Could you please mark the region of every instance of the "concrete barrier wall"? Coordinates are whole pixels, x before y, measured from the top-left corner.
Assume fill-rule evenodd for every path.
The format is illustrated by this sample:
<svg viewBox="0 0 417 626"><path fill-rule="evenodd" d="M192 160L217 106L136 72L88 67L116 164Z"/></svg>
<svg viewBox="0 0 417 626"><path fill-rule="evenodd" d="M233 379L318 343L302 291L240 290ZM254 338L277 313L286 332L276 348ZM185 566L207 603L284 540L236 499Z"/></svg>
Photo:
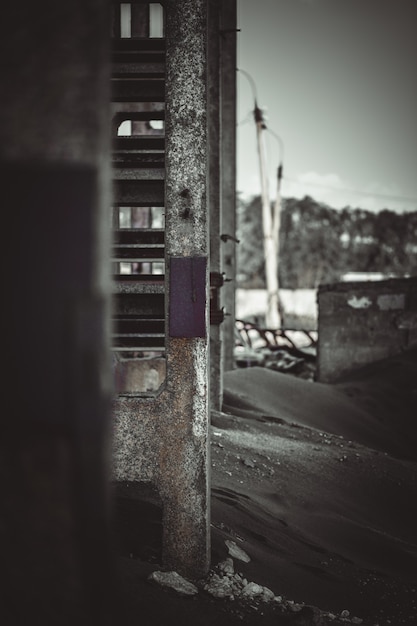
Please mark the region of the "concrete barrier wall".
<svg viewBox="0 0 417 626"><path fill-rule="evenodd" d="M410 278L362 282L346 282L320 286L318 292L318 356L317 379L321 382L333 382L348 373L362 366L397 354L407 349L417 345L417 277Z"/></svg>

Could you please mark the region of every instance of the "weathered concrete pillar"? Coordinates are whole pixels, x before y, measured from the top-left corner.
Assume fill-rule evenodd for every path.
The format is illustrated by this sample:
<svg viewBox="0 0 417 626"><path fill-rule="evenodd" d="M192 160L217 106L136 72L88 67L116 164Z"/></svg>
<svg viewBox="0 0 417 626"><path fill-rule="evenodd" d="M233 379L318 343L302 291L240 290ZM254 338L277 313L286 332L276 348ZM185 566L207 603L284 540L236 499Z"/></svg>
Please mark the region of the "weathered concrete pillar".
<svg viewBox="0 0 417 626"><path fill-rule="evenodd" d="M210 483L209 434L209 253L207 180L208 170L207 103L207 0L169 0L164 3L166 21L165 158L165 223L166 277L164 283L166 310L166 379L162 388L152 397L122 394L114 402L114 475L115 481L152 484L158 492L163 512L163 565L196 579L208 571L210 560L210 520L209 491Z"/></svg>
<svg viewBox="0 0 417 626"><path fill-rule="evenodd" d="M106 0L75 0L69 3L46 0L40 4L24 0L2 7L3 29L1 43L3 97L0 103L0 142L3 246L2 321L4 337L2 357L5 408L2 412L0 446L0 546L4 574L0 619L3 624L25 624L86 625L110 623L113 578L109 555L107 477L106 457L110 391L108 338L109 150L109 77L108 66L109 26Z"/></svg>
<svg viewBox="0 0 417 626"><path fill-rule="evenodd" d="M167 4L166 42L167 50L166 89L166 244L169 269L169 333L167 349L168 391L172 398L170 405L169 426L162 443L164 457L170 463L165 465L166 475L163 480L162 494L165 499L165 557L167 562L181 565L183 570L198 576L208 570L210 555L209 468L209 319L209 259L207 185L208 155L207 124L207 13L206 0L178 0ZM182 306L188 309L194 306L196 326L191 332L173 332L172 322L175 311L172 295L183 272L192 271L182 294ZM173 275L173 259L176 259L176 273Z"/></svg>
<svg viewBox="0 0 417 626"><path fill-rule="evenodd" d="M221 248L221 264L225 277L225 282L222 288L222 301L226 313L222 328L224 361L223 370L227 371L234 368L235 322L236 259L236 242L234 238L236 234L236 24L236 0L223 0L221 4L221 35L220 39L221 81L221 232L222 239Z"/></svg>

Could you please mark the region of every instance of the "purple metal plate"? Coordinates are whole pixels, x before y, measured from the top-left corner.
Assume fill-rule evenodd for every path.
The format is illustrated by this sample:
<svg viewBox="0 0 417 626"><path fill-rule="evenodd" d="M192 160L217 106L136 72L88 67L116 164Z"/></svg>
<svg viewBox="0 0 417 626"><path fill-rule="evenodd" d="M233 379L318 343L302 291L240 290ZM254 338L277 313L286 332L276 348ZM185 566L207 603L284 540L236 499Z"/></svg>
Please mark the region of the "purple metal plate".
<svg viewBox="0 0 417 626"><path fill-rule="evenodd" d="M201 337L206 337L206 303L207 257L170 257L170 289L169 312L169 336L186 338Z"/></svg>

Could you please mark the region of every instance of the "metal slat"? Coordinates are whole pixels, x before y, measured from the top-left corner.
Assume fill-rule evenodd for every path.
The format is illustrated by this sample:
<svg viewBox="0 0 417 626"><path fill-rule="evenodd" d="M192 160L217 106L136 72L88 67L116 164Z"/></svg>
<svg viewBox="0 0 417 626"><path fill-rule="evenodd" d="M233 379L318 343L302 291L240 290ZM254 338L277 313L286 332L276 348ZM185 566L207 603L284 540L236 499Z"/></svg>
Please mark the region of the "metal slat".
<svg viewBox="0 0 417 626"><path fill-rule="evenodd" d="M160 318L164 318L165 310L165 299L162 291L159 293L152 292L154 293L147 292L145 299L142 293L115 293L113 297L113 305L114 313L115 317L128 316L138 317L138 315L155 317ZM123 284L118 287L123 287L126 285Z"/></svg>
<svg viewBox="0 0 417 626"><path fill-rule="evenodd" d="M128 76L132 74L151 75L155 77L163 77L165 72L165 65L163 61L153 55L146 56L140 55L131 56L131 58L126 56L121 57L117 61L113 63L113 76Z"/></svg>
<svg viewBox="0 0 417 626"><path fill-rule="evenodd" d="M119 206L124 206L163 207L165 198L164 187L164 180L127 180L113 179L113 185L114 205Z"/></svg>
<svg viewBox="0 0 417 626"><path fill-rule="evenodd" d="M158 336L154 335L150 336L144 335L112 335L112 340L113 348L119 349L122 348L136 349L140 350L145 348L149 350L154 347L163 348L165 345L165 335L162 334Z"/></svg>
<svg viewBox="0 0 417 626"><path fill-rule="evenodd" d="M115 231L113 243L113 261L153 261L157 260L161 261L165 260L164 230L141 229L124 229Z"/></svg>
<svg viewBox="0 0 417 626"><path fill-rule="evenodd" d="M165 239L165 231L162 229L119 229L113 231L113 241L120 245L164 245Z"/></svg>
<svg viewBox="0 0 417 626"><path fill-rule="evenodd" d="M159 53L165 56L166 50L166 42L165 38L151 37L114 37L112 40L112 54L125 54L137 52L146 52Z"/></svg>
<svg viewBox="0 0 417 626"><path fill-rule="evenodd" d="M165 276L162 274L114 274L113 279L118 286L116 290L119 294L128 293L142 294L155 293L164 293L164 286Z"/></svg>
<svg viewBox="0 0 417 626"><path fill-rule="evenodd" d="M113 148L116 152L127 151L153 151L163 152L165 148L165 137L161 135L150 135L118 136L113 138L112 144Z"/></svg>
<svg viewBox="0 0 417 626"><path fill-rule="evenodd" d="M120 353L121 352L126 352L131 353L132 351L141 352L159 352L163 353L165 350L165 345L161 346L153 345L152 346L140 347L136 346L134 347L112 346L111 349L116 352Z"/></svg>
<svg viewBox="0 0 417 626"><path fill-rule="evenodd" d="M139 74L134 76L112 78L111 83L112 100L115 102L165 102L165 81L163 77L153 78L145 78Z"/></svg>
<svg viewBox="0 0 417 626"><path fill-rule="evenodd" d="M131 167L124 167L120 166L114 168L114 173L113 180L122 180L145 181L150 181L154 180L163 181L165 178L165 169L158 167L141 167L132 165Z"/></svg>
<svg viewBox="0 0 417 626"><path fill-rule="evenodd" d="M149 172L148 178L152 180L156 178L162 180L165 178L165 155L161 153L146 153L130 154L113 152L113 158L114 178L128 179L131 178L139 178L144 181L147 177L147 172Z"/></svg>
<svg viewBox="0 0 417 626"><path fill-rule="evenodd" d="M164 334L164 327L165 323L163 318L148 317L144 318L144 317L129 316L127 317L118 317L114 319L114 335L131 334Z"/></svg>
<svg viewBox="0 0 417 626"><path fill-rule="evenodd" d="M157 248L127 247L113 247L111 262L116 262L153 262L157 261L162 262L164 259L164 248Z"/></svg>

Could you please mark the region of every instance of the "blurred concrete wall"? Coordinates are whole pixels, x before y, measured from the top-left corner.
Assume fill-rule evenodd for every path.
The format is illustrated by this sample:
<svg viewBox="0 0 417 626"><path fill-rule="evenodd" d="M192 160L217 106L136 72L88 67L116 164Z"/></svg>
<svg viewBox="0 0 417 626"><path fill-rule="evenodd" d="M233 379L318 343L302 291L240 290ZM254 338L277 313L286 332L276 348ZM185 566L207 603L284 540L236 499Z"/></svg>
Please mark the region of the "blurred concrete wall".
<svg viewBox="0 0 417 626"><path fill-rule="evenodd" d="M417 345L417 277L363 282L346 282L329 285L320 285L318 292L318 362L317 377L320 382L332 382L344 375L362 366L398 354L407 349Z"/></svg>
<svg viewBox="0 0 417 626"><path fill-rule="evenodd" d="M0 164L2 211L2 257L3 407L0 429L0 545L3 573L0 623L4 624L85 625L111 623L110 597L114 597L111 560L108 548L109 529L106 456L110 401L108 337L109 150L108 134L109 46L108 4L106 0L77 0L66 2L22 0L2 7L2 97L0 103Z"/></svg>

